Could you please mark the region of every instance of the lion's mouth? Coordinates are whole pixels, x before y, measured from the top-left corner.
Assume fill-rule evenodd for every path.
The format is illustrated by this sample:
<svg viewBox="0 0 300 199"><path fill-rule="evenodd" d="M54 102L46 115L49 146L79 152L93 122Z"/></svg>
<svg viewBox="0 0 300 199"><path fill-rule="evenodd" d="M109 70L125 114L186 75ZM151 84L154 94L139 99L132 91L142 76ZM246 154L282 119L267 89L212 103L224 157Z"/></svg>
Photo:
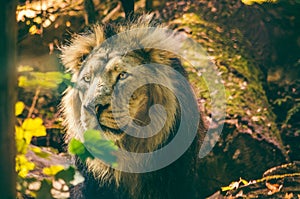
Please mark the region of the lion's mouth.
<svg viewBox="0 0 300 199"><path fill-rule="evenodd" d="M124 132L115 124L115 120L114 122L111 121L109 122L108 118L107 118L103 117L103 113L107 111L108 111L110 105L109 104L105 105L101 105L99 104L95 106L95 108L97 120L102 130L112 132L110 133L116 134L120 134ZM111 117L109 118L110 120L111 118Z"/></svg>
<svg viewBox="0 0 300 199"><path fill-rule="evenodd" d="M102 114L104 110L105 110L109 107L108 103L107 105L103 105L99 104L95 106L96 116L99 122L100 120L101 114Z"/></svg>

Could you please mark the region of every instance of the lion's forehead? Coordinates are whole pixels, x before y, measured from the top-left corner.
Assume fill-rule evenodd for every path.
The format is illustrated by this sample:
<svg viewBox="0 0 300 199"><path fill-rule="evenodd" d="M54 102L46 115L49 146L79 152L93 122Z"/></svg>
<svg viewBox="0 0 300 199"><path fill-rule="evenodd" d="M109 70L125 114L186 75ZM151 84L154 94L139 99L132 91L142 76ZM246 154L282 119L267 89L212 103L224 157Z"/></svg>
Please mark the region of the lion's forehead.
<svg viewBox="0 0 300 199"><path fill-rule="evenodd" d="M114 51L109 51L99 50L91 53L83 66L83 71L87 70L92 73L97 74L109 74L115 72L120 72L124 71L129 70L143 63L143 61L141 57L132 53L131 54L127 54L122 52Z"/></svg>

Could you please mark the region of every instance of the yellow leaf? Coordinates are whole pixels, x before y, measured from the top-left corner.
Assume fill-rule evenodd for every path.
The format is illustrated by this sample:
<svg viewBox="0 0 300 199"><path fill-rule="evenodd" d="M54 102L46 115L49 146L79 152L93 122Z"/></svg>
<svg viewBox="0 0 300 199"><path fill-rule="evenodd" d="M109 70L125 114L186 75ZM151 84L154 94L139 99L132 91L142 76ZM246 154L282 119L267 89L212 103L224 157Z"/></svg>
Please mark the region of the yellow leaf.
<svg viewBox="0 0 300 199"><path fill-rule="evenodd" d="M30 72L34 70L34 68L28 65L23 66L22 64L21 66L20 66L17 68L18 72Z"/></svg>
<svg viewBox="0 0 300 199"><path fill-rule="evenodd" d="M18 86L20 87L24 87L24 85L26 85L27 78L24 76L20 76L18 79Z"/></svg>
<svg viewBox="0 0 300 199"><path fill-rule="evenodd" d="M235 188L228 186L224 187L221 187L221 189L223 192L226 191L233 190Z"/></svg>
<svg viewBox="0 0 300 199"><path fill-rule="evenodd" d="M240 182L244 183L242 184L245 185L249 184L249 182L244 179L240 178Z"/></svg>
<svg viewBox="0 0 300 199"><path fill-rule="evenodd" d="M23 111L25 107L25 105L22 101L18 101L15 106L15 114L16 116L20 115Z"/></svg>
<svg viewBox="0 0 300 199"><path fill-rule="evenodd" d="M52 165L54 166L47 167L43 169L43 173L47 175L52 176L56 175L59 171L63 170L65 168L61 165Z"/></svg>
<svg viewBox="0 0 300 199"><path fill-rule="evenodd" d="M23 139L23 136L24 132L22 128L18 126L15 126L15 139Z"/></svg>
<svg viewBox="0 0 300 199"><path fill-rule="evenodd" d="M38 24L41 24L42 22L42 18L40 17L35 17L33 21Z"/></svg>
<svg viewBox="0 0 300 199"><path fill-rule="evenodd" d="M17 152L19 154L25 154L27 153L27 149L28 145L30 142L29 143L25 140L24 135L24 131L21 127L15 126L15 136Z"/></svg>
<svg viewBox="0 0 300 199"><path fill-rule="evenodd" d="M252 5L254 2L251 0L242 0L243 3L247 5Z"/></svg>
<svg viewBox="0 0 300 199"><path fill-rule="evenodd" d="M41 148L37 147L31 147L31 150L35 153L41 153L42 152Z"/></svg>
<svg viewBox="0 0 300 199"><path fill-rule="evenodd" d="M38 118L31 119L33 118L28 118L23 122L22 127L26 133L24 134L26 135L31 134L29 135L38 137L42 136L46 136L46 129L43 123L42 119L37 117Z"/></svg>
<svg viewBox="0 0 300 199"><path fill-rule="evenodd" d="M25 178L27 176L28 172L34 169L35 165L35 164L27 160L26 156L22 154L23 155L17 155L16 158L16 171L20 177Z"/></svg>
<svg viewBox="0 0 300 199"><path fill-rule="evenodd" d="M221 190L224 191L233 190L239 188L239 183L241 182L233 182L231 183L230 184L230 185L225 187L221 187Z"/></svg>
<svg viewBox="0 0 300 199"><path fill-rule="evenodd" d="M30 27L29 31L30 35L31 33L32 35L37 33L38 31L37 27L38 26L34 25Z"/></svg>

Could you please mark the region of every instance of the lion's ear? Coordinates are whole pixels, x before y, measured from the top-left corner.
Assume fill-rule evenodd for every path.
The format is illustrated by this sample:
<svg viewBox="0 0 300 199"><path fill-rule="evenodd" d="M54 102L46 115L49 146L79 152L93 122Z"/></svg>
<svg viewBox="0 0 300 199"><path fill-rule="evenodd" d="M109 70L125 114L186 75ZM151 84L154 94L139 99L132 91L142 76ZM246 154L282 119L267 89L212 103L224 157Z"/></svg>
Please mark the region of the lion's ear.
<svg viewBox="0 0 300 199"><path fill-rule="evenodd" d="M61 47L61 53L62 51L61 57L60 55L63 64L66 68L68 70L73 72L74 73L78 72L81 67L81 65L84 60L90 53L93 49L95 47L101 44L104 40L104 35L102 26L98 25L95 25L92 29L92 31L84 34L78 34L74 35L69 44Z"/></svg>

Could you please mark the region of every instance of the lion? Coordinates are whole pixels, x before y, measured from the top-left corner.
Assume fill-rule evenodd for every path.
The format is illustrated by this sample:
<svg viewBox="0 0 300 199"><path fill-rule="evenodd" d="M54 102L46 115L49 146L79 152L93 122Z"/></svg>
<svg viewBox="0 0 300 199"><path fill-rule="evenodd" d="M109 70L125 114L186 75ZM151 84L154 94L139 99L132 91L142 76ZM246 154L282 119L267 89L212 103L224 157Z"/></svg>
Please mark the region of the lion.
<svg viewBox="0 0 300 199"><path fill-rule="evenodd" d="M123 25L112 26L94 25L91 30L82 34L76 34L67 45L62 47L62 62L68 71L72 73L72 80L75 84L66 90L62 100L62 111L65 119L64 124L66 128L66 142L73 138L83 141L83 134L87 129L100 129L105 138L111 140L122 150L140 154L155 152L167 146L177 136L179 127L188 122L181 122L183 111L180 107L180 102L187 103L189 98L196 99L192 92L184 92L192 88L181 83L177 77L181 76L187 78L187 75L176 52L176 47L180 46L180 41L175 34L169 34L159 31L167 27L153 21L151 16L145 15ZM143 165L152 160L151 156L147 159L136 158L132 162L128 156L118 157L120 165L130 168L125 171L111 167L99 159L87 159L85 163L75 157L77 166L85 178L84 183L71 189L71 198L123 198L140 199L197 198L197 191L194 186L197 181L197 176L195 170L197 166L197 153L199 149L200 137L205 131L202 119L200 118L196 126L198 130L186 149L178 158L162 168L144 172L138 172L129 169L137 165ZM195 107L190 106L183 110L189 114L195 113ZM184 133L188 136L190 127L188 123L184 127ZM146 129L152 135L144 137L139 136ZM159 108L152 108L155 104L163 107L164 111ZM138 136L127 133L129 129ZM137 133L136 128L144 129ZM156 166L160 164L159 160L153 165ZM171 53L168 49L175 49ZM157 82L162 82L162 86ZM196 111L199 116L197 107Z"/></svg>

